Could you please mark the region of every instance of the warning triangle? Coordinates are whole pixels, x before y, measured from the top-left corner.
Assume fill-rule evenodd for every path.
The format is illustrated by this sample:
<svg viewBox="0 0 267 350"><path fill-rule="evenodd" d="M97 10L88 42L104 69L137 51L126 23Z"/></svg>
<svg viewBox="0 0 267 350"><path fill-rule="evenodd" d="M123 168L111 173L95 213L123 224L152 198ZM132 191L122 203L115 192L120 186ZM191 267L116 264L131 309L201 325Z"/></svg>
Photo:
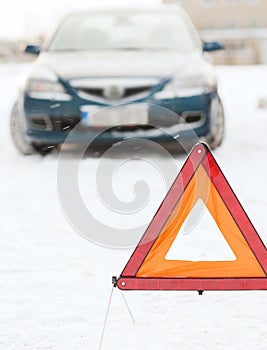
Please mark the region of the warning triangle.
<svg viewBox="0 0 267 350"><path fill-rule="evenodd" d="M196 145L187 159L183 167L131 257L117 282L119 288L125 290L256 290L267 289L267 250L211 153L206 145L201 143ZM183 257L179 258L172 258L171 254L173 246L178 243L182 234L193 224L199 236L193 244L197 244L203 233L198 227L197 222L201 213L196 209L199 202L203 202L216 224L221 234L223 241L233 254L231 259L223 259L219 257L212 259ZM205 227L205 236L212 235L212 226ZM209 245L205 249L216 251L217 247Z"/></svg>

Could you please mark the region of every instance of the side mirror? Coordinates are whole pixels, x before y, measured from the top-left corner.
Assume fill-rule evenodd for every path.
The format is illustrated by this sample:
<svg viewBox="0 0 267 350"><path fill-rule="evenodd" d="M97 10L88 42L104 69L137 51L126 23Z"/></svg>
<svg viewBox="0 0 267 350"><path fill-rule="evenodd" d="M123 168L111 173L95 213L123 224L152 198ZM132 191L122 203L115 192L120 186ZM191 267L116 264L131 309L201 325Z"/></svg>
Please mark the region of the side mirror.
<svg viewBox="0 0 267 350"><path fill-rule="evenodd" d="M41 50L40 46L38 45L27 45L24 51L25 53L35 55L39 55L39 54Z"/></svg>
<svg viewBox="0 0 267 350"><path fill-rule="evenodd" d="M212 42L204 42L203 45L203 51L206 52L210 52L214 51L223 50L224 48L224 46L220 43L216 41Z"/></svg>

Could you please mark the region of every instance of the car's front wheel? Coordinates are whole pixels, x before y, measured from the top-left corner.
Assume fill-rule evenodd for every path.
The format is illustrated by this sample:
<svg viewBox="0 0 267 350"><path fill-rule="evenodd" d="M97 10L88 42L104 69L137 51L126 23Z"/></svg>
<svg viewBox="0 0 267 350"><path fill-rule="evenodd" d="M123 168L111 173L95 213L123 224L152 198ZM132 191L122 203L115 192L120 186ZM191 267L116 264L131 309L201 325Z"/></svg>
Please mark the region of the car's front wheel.
<svg viewBox="0 0 267 350"><path fill-rule="evenodd" d="M215 124L214 130L211 135L208 142L211 149L214 149L218 147L222 144L224 138L225 130L225 118L224 109L221 101L219 98L217 109Z"/></svg>
<svg viewBox="0 0 267 350"><path fill-rule="evenodd" d="M21 154L26 155L40 154L44 155L52 151L55 147L55 145L51 145L35 144L29 141L27 137L26 132L25 120L22 113L19 109L17 103L15 103L12 109L10 117L10 131L12 140L16 148Z"/></svg>

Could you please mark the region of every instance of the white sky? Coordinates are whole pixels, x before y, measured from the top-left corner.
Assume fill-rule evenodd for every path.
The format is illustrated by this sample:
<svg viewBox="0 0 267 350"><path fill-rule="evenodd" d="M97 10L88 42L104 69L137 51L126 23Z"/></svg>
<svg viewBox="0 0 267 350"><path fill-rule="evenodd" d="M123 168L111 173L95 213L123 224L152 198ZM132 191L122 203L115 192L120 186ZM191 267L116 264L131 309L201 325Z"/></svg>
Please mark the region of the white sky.
<svg viewBox="0 0 267 350"><path fill-rule="evenodd" d="M1 0L0 9L0 39L8 39L13 40L26 38L30 40L36 38L38 33L47 32L54 27L54 23L58 21L59 18L72 9L83 8L89 5L96 4L106 4L104 3L112 4L114 0L42 0ZM123 0L122 4L135 3L140 2L141 4L148 3L157 3L161 0Z"/></svg>

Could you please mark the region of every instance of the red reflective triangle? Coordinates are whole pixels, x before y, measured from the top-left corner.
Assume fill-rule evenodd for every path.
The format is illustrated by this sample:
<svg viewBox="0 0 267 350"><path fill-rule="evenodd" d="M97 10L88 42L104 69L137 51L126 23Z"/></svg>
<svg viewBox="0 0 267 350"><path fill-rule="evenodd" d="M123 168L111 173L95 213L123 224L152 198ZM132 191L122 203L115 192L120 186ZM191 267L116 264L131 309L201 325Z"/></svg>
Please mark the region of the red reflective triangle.
<svg viewBox="0 0 267 350"><path fill-rule="evenodd" d="M267 290L267 250L222 172L208 148L205 144L200 143L195 146L151 222L116 283L121 290L195 290L199 291L206 290ZM184 213L189 210L188 206L193 206L194 202L192 196L196 194L203 197L203 190L209 181L211 194L208 194L207 205L213 206L208 203L214 201L219 203L215 210L223 210L225 217L229 222L228 227L232 227L231 232L225 232L224 222L217 222L222 233L237 256L237 260L233 262L215 262L167 261L164 258L171 244L177 235L176 231L184 220ZM173 222L167 226L173 215ZM200 183L195 181L198 175ZM210 213L214 216L213 208ZM248 269L244 268L247 263ZM233 233L235 228L237 234ZM185 197L187 201L182 201ZM201 183L205 180L206 184Z"/></svg>

